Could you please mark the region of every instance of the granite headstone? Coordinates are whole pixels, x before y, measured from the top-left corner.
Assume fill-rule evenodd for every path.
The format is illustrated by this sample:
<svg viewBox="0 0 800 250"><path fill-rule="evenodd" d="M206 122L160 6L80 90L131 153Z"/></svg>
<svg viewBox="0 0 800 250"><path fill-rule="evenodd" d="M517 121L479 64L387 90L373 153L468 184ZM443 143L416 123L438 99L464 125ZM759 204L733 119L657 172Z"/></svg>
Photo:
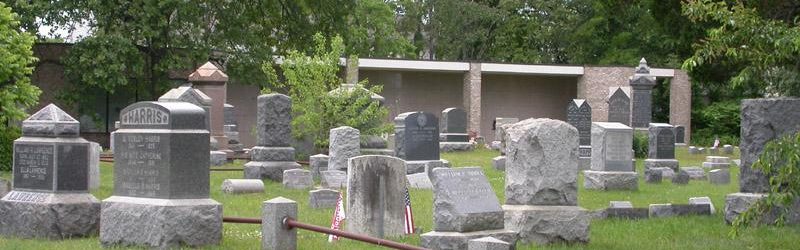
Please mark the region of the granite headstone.
<svg viewBox="0 0 800 250"><path fill-rule="evenodd" d="M627 88L623 87L614 87L609 89L609 95L607 99L608 107L608 117L607 121L611 123L613 122L620 123L629 127L631 118L631 101L630 96L628 93Z"/></svg>

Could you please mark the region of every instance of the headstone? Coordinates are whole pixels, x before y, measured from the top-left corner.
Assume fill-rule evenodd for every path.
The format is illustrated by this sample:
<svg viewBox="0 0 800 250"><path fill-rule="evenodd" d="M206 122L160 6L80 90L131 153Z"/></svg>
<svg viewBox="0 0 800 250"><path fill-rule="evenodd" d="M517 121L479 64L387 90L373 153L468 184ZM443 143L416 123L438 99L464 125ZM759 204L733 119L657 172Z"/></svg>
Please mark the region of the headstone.
<svg viewBox="0 0 800 250"><path fill-rule="evenodd" d="M634 219L632 220L641 219L645 219L649 218L649 208L641 208L625 207L615 208L609 207L604 210L605 218L629 219Z"/></svg>
<svg viewBox="0 0 800 250"><path fill-rule="evenodd" d="M383 136L375 135L368 135L362 134L360 141L360 155L383 155L394 156L394 150L389 148L390 144L392 147L394 142L390 143L388 139Z"/></svg>
<svg viewBox="0 0 800 250"><path fill-rule="evenodd" d="M715 209L711 200L709 197L690 197L689 200L689 204L691 205L702 204L706 204L708 205L710 209L710 213L713 214L715 213Z"/></svg>
<svg viewBox="0 0 800 250"><path fill-rule="evenodd" d="M312 177L316 179L320 177L321 173L320 172L328 169L329 156L322 154L318 154L309 157L309 163L312 175Z"/></svg>
<svg viewBox="0 0 800 250"><path fill-rule="evenodd" d="M648 170L660 172L661 172L662 179L663 178L668 178L670 179L674 177L675 173L675 172L672 168L664 167L659 167L655 168L652 168ZM647 170L645 171L646 173L647 171Z"/></svg>
<svg viewBox="0 0 800 250"><path fill-rule="evenodd" d="M508 146L506 167L505 200L504 210L505 214L505 229L518 232L519 238L523 243L536 243L540 244L588 242L590 216L586 210L577 206L577 184L578 168L577 164L578 130L564 122L550 119L528 119L509 126L506 133Z"/></svg>
<svg viewBox="0 0 800 250"><path fill-rule="evenodd" d="M466 112L462 109L456 108L447 108L442 111L441 124L441 132L442 142L468 142L469 138L467 134L467 116Z"/></svg>
<svg viewBox="0 0 800 250"><path fill-rule="evenodd" d="M608 114L607 121L610 123L621 123L629 127L631 118L631 101L628 87L614 87L609 89L609 95L607 99L608 107Z"/></svg>
<svg viewBox="0 0 800 250"><path fill-rule="evenodd" d="M672 204L650 204L649 207L649 217L657 218L660 217L671 217L675 216L674 212L673 211Z"/></svg>
<svg viewBox="0 0 800 250"><path fill-rule="evenodd" d="M681 125L676 125L674 126L675 136L675 143L678 144L685 144L685 127Z"/></svg>
<svg viewBox="0 0 800 250"><path fill-rule="evenodd" d="M650 69L647 64L646 60L642 58L639 63L639 65L635 70L634 76L630 77L629 83L633 91L632 108L632 112L631 127L640 128L648 127L652 118L652 90L656 83L656 78L650 74Z"/></svg>
<svg viewBox="0 0 800 250"><path fill-rule="evenodd" d="M346 126L335 128L330 130L329 142L329 153L330 155L328 163L328 170L340 170L347 171L347 163L348 159L360 155L360 133L358 129Z"/></svg>
<svg viewBox="0 0 800 250"><path fill-rule="evenodd" d="M326 170L320 172L320 181L323 188L335 189L339 189L347 187L347 173L343 171L337 170Z"/></svg>
<svg viewBox="0 0 800 250"><path fill-rule="evenodd" d="M428 175L428 173L422 173L410 174L406 176L408 183L409 187L412 188L422 189L426 189L430 190L433 189L433 185Z"/></svg>
<svg viewBox="0 0 800 250"><path fill-rule="evenodd" d="M493 237L488 236L486 237L469 240L467 249L470 250L513 250L514 246L510 243L497 239Z"/></svg>
<svg viewBox="0 0 800 250"><path fill-rule="evenodd" d="M262 206L262 221L261 226L262 244L261 249L268 250L293 250L297 249L297 233L298 229L294 228L289 228L284 225L284 219L288 217L296 219L298 214L297 202L282 197L278 197L264 202Z"/></svg>
<svg viewBox="0 0 800 250"><path fill-rule="evenodd" d="M703 168L712 169L729 168L731 163L730 159L729 157L715 156L706 156L705 162L703 162Z"/></svg>
<svg viewBox="0 0 800 250"><path fill-rule="evenodd" d="M689 173L683 170L680 170L680 171L676 173L674 177L672 178L672 182L673 184L684 185L688 184L690 177Z"/></svg>
<svg viewBox="0 0 800 250"><path fill-rule="evenodd" d="M684 167L680 170L687 172L689 175L690 179L695 180L706 180L706 176L705 172L703 168L697 167Z"/></svg>
<svg viewBox="0 0 800 250"><path fill-rule="evenodd" d="M283 176L283 187L290 189L305 189L313 187L313 179L310 171L302 169L290 169L284 171Z"/></svg>
<svg viewBox="0 0 800 250"><path fill-rule="evenodd" d="M633 208L633 206L631 202L629 201L610 201L609 208Z"/></svg>
<svg viewBox="0 0 800 250"><path fill-rule="evenodd" d="M579 134L579 169L584 170L590 169L591 165L591 141L592 111L588 102L582 99L574 99L568 104L567 111L567 122L578 130Z"/></svg>
<svg viewBox="0 0 800 250"><path fill-rule="evenodd" d="M439 141L438 120L433 114L422 112L407 112L399 115L394 119L395 125L395 140L396 145L395 149L397 157L407 161L430 160L439 160Z"/></svg>
<svg viewBox="0 0 800 250"><path fill-rule="evenodd" d="M192 83L195 88L201 91L211 98L211 102L208 111L208 116L209 126L207 126L211 136L218 142L218 150L228 153L232 153L228 148L228 139L225 135L224 130L224 105L227 101L227 86L228 76L214 64L210 62L206 62L189 75L187 80Z"/></svg>
<svg viewBox="0 0 800 250"><path fill-rule="evenodd" d="M251 161L245 164L244 169L244 179L267 179L281 183L284 170L300 168L299 164L295 162L295 149L290 146L291 126L291 100L288 96L280 94L267 94L258 96L257 101L258 110L256 131L257 133L257 145L250 150Z"/></svg>
<svg viewBox="0 0 800 250"><path fill-rule="evenodd" d="M309 206L314 209L330 208L334 208L338 201L340 195L340 191L329 189L316 189L318 190L313 190L309 192Z"/></svg>
<svg viewBox="0 0 800 250"><path fill-rule="evenodd" d="M649 169L645 170L645 182L648 183L661 183L663 178L663 172L660 170Z"/></svg>
<svg viewBox="0 0 800 250"><path fill-rule="evenodd" d="M194 88L189 84L187 84L170 90L162 96L158 98L158 102L187 102L196 105L204 110L205 114L204 122L207 129L211 126L210 120L213 101L210 97L200 90ZM209 137L209 142L211 146L211 150L209 153L209 162L211 166L220 166L225 164L227 160L227 153L218 150L219 143L215 137Z"/></svg>
<svg viewBox="0 0 800 250"><path fill-rule="evenodd" d="M80 137L80 123L53 104L49 104L22 122L22 136L13 142L13 162L12 166L13 186L9 193L7 181L0 181L0 194L4 195L0 201L0 235L8 237L59 239L90 236L96 232L100 218L100 202L89 192L90 178L90 155L94 149L89 142Z"/></svg>
<svg viewBox="0 0 800 250"><path fill-rule="evenodd" d="M98 143L94 142L90 142L91 146L90 150L89 167L89 190L96 190L100 187L101 183L100 168L100 155L102 152L102 147Z"/></svg>
<svg viewBox="0 0 800 250"><path fill-rule="evenodd" d="M592 153L591 170L584 171L584 187L588 189L607 190L638 190L638 176L634 171L632 146L633 136L633 129L620 123L614 123L596 122L592 124Z"/></svg>
<svg viewBox="0 0 800 250"><path fill-rule="evenodd" d="M711 215L711 208L710 204L705 204L699 203L701 204L672 204L671 206L673 214L677 216L698 215Z"/></svg>
<svg viewBox="0 0 800 250"><path fill-rule="evenodd" d="M689 154L699 154L699 151L697 147L695 146L689 146L688 149L687 148Z"/></svg>
<svg viewBox="0 0 800 250"><path fill-rule="evenodd" d="M264 193L264 185L263 181L255 179L227 179L222 182L221 188L223 193L232 194L257 193Z"/></svg>
<svg viewBox="0 0 800 250"><path fill-rule="evenodd" d="M235 110L235 106L234 106L225 102L224 107L224 133L228 140L228 148L236 152L244 151L244 146L241 142L238 127L238 123L236 119Z"/></svg>
<svg viewBox="0 0 800 250"><path fill-rule="evenodd" d="M504 132L501 128L504 125L509 124L513 124L519 122L519 118L510 118L496 117L494 120L494 124L493 129L495 130L495 134L494 141L502 141L502 139Z"/></svg>
<svg viewBox="0 0 800 250"><path fill-rule="evenodd" d="M350 158L347 175L347 203L346 207L347 223L346 231L382 238L402 235L404 231L404 219L406 178L405 164L402 159L386 156L369 155Z"/></svg>
<svg viewBox="0 0 800 250"><path fill-rule="evenodd" d="M722 185L726 185L730 183L730 171L727 169L714 169L709 172L709 182L712 184Z"/></svg>
<svg viewBox="0 0 800 250"><path fill-rule="evenodd" d="M176 247L181 245L198 246L219 244L222 237L222 205L209 197L209 173L208 168L209 134L205 126L205 111L198 106L183 102L138 102L123 109L120 114L121 128L115 134L116 149L114 170L114 195L102 201L100 240L104 246L129 245L158 248Z"/></svg>
<svg viewBox="0 0 800 250"><path fill-rule="evenodd" d="M733 154L734 152L734 147L732 145L726 144L725 146L724 144L722 150L724 154Z"/></svg>
<svg viewBox="0 0 800 250"><path fill-rule="evenodd" d="M674 126L664 123L650 123L648 129L648 157L644 163L645 169L664 167L668 167L677 170L679 166L679 162L675 158L675 141Z"/></svg>

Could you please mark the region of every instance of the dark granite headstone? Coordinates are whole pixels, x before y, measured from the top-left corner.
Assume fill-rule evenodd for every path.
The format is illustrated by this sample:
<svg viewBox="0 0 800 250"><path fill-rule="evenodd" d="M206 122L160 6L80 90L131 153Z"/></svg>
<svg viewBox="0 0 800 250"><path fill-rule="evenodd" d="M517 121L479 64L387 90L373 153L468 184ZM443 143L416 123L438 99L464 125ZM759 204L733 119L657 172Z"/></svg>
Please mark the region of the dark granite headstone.
<svg viewBox="0 0 800 250"><path fill-rule="evenodd" d="M656 83L656 78L650 74L650 69L647 64L646 60L643 57L640 61L639 66L636 68L634 76L630 78L629 83L633 90L632 105L632 113L631 126L637 128L643 128L648 126L652 118L652 90Z"/></svg>
<svg viewBox="0 0 800 250"><path fill-rule="evenodd" d="M674 129L671 125L663 123L650 123L648 130L648 137L649 141L648 156L649 159L675 159L675 140Z"/></svg>
<svg viewBox="0 0 800 250"><path fill-rule="evenodd" d="M466 232L497 229L503 229L503 212L495 193L480 167L467 167L465 168L437 168L432 171L431 180L434 186L434 231L447 231Z"/></svg>
<svg viewBox="0 0 800 250"><path fill-rule="evenodd" d="M607 218L630 219L647 219L649 216L649 208L608 208L605 210Z"/></svg>
<svg viewBox="0 0 800 250"><path fill-rule="evenodd" d="M466 113L463 109L455 108L448 108L442 111L442 120L441 124L442 128L442 133L466 133L467 127L466 129L467 117Z"/></svg>
<svg viewBox="0 0 800 250"><path fill-rule="evenodd" d="M585 100L581 99L574 99L568 104L567 111L567 123L573 126L578 130L579 136L579 145L591 145L591 124L592 120L591 109L590 105Z"/></svg>
<svg viewBox="0 0 800 250"><path fill-rule="evenodd" d="M209 175L208 168L209 134L205 126L205 112L197 106L183 102L140 102L131 105L122 110L120 115L121 127L115 134L115 158L114 195L134 197L176 199L209 198Z"/></svg>
<svg viewBox="0 0 800 250"><path fill-rule="evenodd" d="M685 143L684 136L685 138L685 127L680 125L676 125L678 126L674 126L675 134L675 143Z"/></svg>
<svg viewBox="0 0 800 250"><path fill-rule="evenodd" d="M629 96L623 88L617 87L615 88L611 88L609 97L607 101L608 103L608 122L614 122L621 123L629 127L630 123L631 113L630 109L631 101Z"/></svg>
<svg viewBox="0 0 800 250"><path fill-rule="evenodd" d="M426 160L440 160L438 120L433 114L422 112L408 112L399 115L395 119L395 144L396 156L407 161Z"/></svg>

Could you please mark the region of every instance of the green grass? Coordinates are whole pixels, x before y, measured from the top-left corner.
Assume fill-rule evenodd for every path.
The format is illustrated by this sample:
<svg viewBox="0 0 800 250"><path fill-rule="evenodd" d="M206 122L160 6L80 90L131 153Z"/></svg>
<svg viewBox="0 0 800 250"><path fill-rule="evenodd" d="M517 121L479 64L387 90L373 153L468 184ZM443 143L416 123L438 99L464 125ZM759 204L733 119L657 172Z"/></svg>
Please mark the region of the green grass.
<svg viewBox="0 0 800 250"><path fill-rule="evenodd" d="M733 239L727 235L731 227L725 224L721 213L725 195L738 191L738 168L732 168L732 183L728 185L712 185L704 181L692 181L686 186L673 185L668 181L656 185L640 182L639 191L591 191L582 189L582 175L579 179L579 205L590 210L606 208L611 200L628 200L638 207L644 207L652 203L687 203L689 197L710 196L718 212L714 215L651 219L635 221L610 219L592 221L590 243L585 245L536 247L531 245L518 246L518 249L793 249L800 248L795 242L800 242L800 226L774 227L761 227L748 229L738 238ZM266 182L266 192L260 194L228 195L221 193L220 187L223 180L230 178L241 178L241 172L211 172L211 197L224 205L224 216L260 217L262 201L281 196L297 201L300 209L299 220L316 225L328 226L334 209L312 209L307 206L308 190L287 190L278 183ZM504 196L504 173L491 168L491 158L497 156L498 152L487 150L478 150L470 153L443 153L442 158L449 160L455 167L474 166L482 167L501 201ZM0 249L100 249L99 238L95 237L58 241L0 238ZM207 249L260 249L260 226L225 223L223 230L223 240L220 246L207 247ZM298 234L299 249L382 249L371 245L344 239L334 244L328 244L326 235L300 230ZM411 189L411 193L417 227L421 228L423 233L432 230L432 191ZM99 199L105 199L112 194L113 167L104 162L101 166L103 187L92 193ZM699 166L704 159L703 155L688 155L685 148L677 148L677 156L683 166ZM419 246L419 235L392 239ZM637 160L637 171L642 174L642 160ZM244 161L224 166L240 168ZM3 178L8 178L9 173L0 173ZM738 158L738 153L731 158Z"/></svg>

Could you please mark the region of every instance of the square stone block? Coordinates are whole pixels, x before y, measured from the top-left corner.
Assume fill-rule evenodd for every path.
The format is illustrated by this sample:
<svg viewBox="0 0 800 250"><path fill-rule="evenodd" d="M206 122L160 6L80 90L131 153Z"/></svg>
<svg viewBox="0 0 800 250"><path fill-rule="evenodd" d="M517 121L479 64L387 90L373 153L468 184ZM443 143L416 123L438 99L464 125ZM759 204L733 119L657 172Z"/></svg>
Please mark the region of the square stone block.
<svg viewBox="0 0 800 250"><path fill-rule="evenodd" d="M541 245L560 243L587 243L589 240L589 233L590 215L587 210L577 206L541 206L519 205L503 205L505 221L505 229L518 232L520 242L525 244L534 243Z"/></svg>
<svg viewBox="0 0 800 250"><path fill-rule="evenodd" d="M0 200L0 235L25 238L65 239L75 237L83 237L95 234L99 226L100 218L100 201L90 194L29 192L21 191L12 191Z"/></svg>
<svg viewBox="0 0 800 250"><path fill-rule="evenodd" d="M584 172L584 188L588 189L605 190L638 190L638 177L636 172L617 172L595 171L588 170Z"/></svg>
<svg viewBox="0 0 800 250"><path fill-rule="evenodd" d="M268 162L250 161L244 165L244 179L259 179L266 180L268 179L277 182L282 182L283 178L283 173L285 170L301 168L300 164L293 161L277 162Z"/></svg>

